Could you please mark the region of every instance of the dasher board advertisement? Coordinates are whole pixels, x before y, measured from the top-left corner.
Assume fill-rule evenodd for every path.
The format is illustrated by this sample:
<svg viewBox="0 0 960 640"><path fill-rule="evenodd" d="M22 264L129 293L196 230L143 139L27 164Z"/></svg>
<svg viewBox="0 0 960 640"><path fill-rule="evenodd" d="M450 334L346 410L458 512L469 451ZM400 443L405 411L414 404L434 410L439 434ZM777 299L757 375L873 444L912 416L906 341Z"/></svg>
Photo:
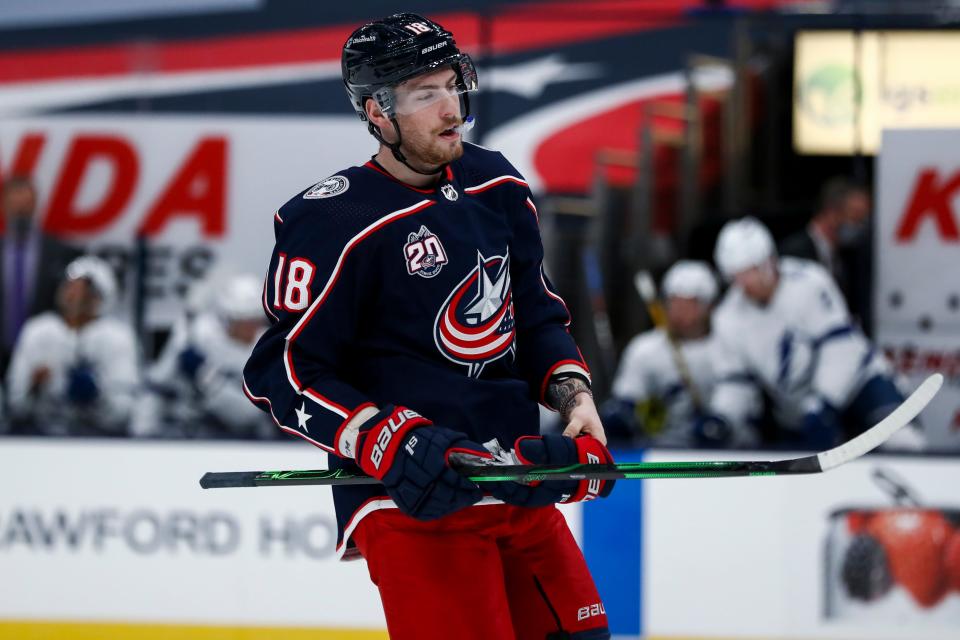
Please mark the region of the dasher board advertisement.
<svg viewBox="0 0 960 640"><path fill-rule="evenodd" d="M915 385L934 372L942 372L946 379L944 387L920 418L932 450L960 451L960 286L960 181L960 129L940 130L885 130L877 168L874 243L874 283L873 293L876 342L911 386Z"/></svg>
<svg viewBox="0 0 960 640"><path fill-rule="evenodd" d="M339 561L336 554L337 527L330 487L314 486L202 490L198 481L205 471L326 468L326 453L300 442L191 442L28 438L0 437L0 464L9 489L0 492L0 640L44 637L71 638L103 637L128 639L162 637L157 629L169 628L167 638L279 637L342 640L386 639L386 626L379 597L364 560ZM575 539L582 543L581 505L562 508Z"/></svg>
<svg viewBox="0 0 960 640"><path fill-rule="evenodd" d="M872 454L826 473L811 476L644 481L644 524L643 585L644 637L661 640L724 638L804 640L952 640L960 627L960 517L960 460L947 457L904 457ZM648 460L716 459L716 453L653 451ZM770 454L726 452L730 458L770 459Z"/></svg>
<svg viewBox="0 0 960 640"><path fill-rule="evenodd" d="M956 68L956 60L960 59L960 31L829 31L800 31L795 40L794 95L794 147L799 153L828 155L875 154L879 149L882 130L889 128L943 128L960 126L960 76Z"/></svg>
<svg viewBox="0 0 960 640"><path fill-rule="evenodd" d="M80 245L110 260L121 277L126 298L120 308L130 310L135 268L143 273L147 325L156 328L169 326L183 308L183 297L191 285L212 273L250 273L262 279L273 245L273 223L275 211L293 196L376 151L376 144L354 117L276 117L151 116L108 115L59 116L0 120L0 176L27 175L35 181L39 195L38 212L44 230Z"/></svg>

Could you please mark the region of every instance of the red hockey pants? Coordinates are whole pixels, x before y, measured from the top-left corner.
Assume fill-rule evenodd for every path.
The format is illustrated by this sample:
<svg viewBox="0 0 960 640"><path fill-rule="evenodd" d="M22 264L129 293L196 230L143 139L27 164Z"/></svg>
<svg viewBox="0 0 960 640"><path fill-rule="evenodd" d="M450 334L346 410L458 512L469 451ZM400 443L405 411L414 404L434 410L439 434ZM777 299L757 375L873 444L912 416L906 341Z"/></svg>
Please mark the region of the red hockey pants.
<svg viewBox="0 0 960 640"><path fill-rule="evenodd" d="M539 640L562 638L593 640L608 638L606 614L584 559L561 513L554 506L532 509L500 504L468 508L432 522L420 522L392 508L367 515L358 525L353 536L368 565L370 576L379 589L391 640Z"/></svg>

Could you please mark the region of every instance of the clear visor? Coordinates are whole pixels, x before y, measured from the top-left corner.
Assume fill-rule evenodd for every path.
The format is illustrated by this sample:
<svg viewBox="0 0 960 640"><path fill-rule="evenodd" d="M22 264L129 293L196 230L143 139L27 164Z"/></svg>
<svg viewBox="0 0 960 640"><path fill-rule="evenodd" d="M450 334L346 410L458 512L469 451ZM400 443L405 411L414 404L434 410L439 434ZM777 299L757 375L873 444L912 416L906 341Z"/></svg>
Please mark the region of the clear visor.
<svg viewBox="0 0 960 640"><path fill-rule="evenodd" d="M415 78L397 86L385 87L377 91L374 96L385 115L411 115L445 100L460 103L462 94L477 90L477 74L468 56L464 56L451 69L452 73L439 72L431 74L430 80L425 81Z"/></svg>

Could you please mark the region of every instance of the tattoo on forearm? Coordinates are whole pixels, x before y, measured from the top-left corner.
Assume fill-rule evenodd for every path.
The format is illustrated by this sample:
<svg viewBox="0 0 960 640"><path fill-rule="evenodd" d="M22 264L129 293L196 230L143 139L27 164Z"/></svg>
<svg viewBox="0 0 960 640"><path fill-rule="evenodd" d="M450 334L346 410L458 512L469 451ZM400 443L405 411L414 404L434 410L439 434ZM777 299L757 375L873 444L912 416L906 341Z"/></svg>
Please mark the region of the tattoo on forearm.
<svg viewBox="0 0 960 640"><path fill-rule="evenodd" d="M579 377L558 378L549 383L545 397L548 405L559 412L563 421L568 421L571 412L576 405L576 396L583 391L592 397L592 393L587 383Z"/></svg>

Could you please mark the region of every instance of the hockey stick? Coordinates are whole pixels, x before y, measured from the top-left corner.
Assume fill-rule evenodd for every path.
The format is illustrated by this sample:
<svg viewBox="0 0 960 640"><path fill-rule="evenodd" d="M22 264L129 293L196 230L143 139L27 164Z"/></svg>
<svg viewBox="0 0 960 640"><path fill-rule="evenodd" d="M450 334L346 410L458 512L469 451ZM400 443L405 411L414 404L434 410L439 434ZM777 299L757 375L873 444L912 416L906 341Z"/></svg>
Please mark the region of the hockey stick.
<svg viewBox="0 0 960 640"><path fill-rule="evenodd" d="M943 377L940 373L929 376L907 399L882 421L844 444L817 454L788 460L768 461L643 462L639 463L554 465L479 465L459 466L457 470L473 482L506 481L528 482L548 480L689 478L789 475L818 473L837 467L861 456L885 442L891 435L911 422L927 405L943 385ZM377 480L361 473L338 469L320 470L249 472L207 472L200 480L201 488L213 488L303 485L336 485L377 484Z"/></svg>
<svg viewBox="0 0 960 640"><path fill-rule="evenodd" d="M704 413L705 405L699 390L694 381L679 341L672 333L667 322L666 312L658 296L656 286L649 271L642 270L635 273L634 284L637 291L645 305L651 320L655 327L663 331L667 339L671 355L682 382L689 394L695 409L699 413Z"/></svg>

